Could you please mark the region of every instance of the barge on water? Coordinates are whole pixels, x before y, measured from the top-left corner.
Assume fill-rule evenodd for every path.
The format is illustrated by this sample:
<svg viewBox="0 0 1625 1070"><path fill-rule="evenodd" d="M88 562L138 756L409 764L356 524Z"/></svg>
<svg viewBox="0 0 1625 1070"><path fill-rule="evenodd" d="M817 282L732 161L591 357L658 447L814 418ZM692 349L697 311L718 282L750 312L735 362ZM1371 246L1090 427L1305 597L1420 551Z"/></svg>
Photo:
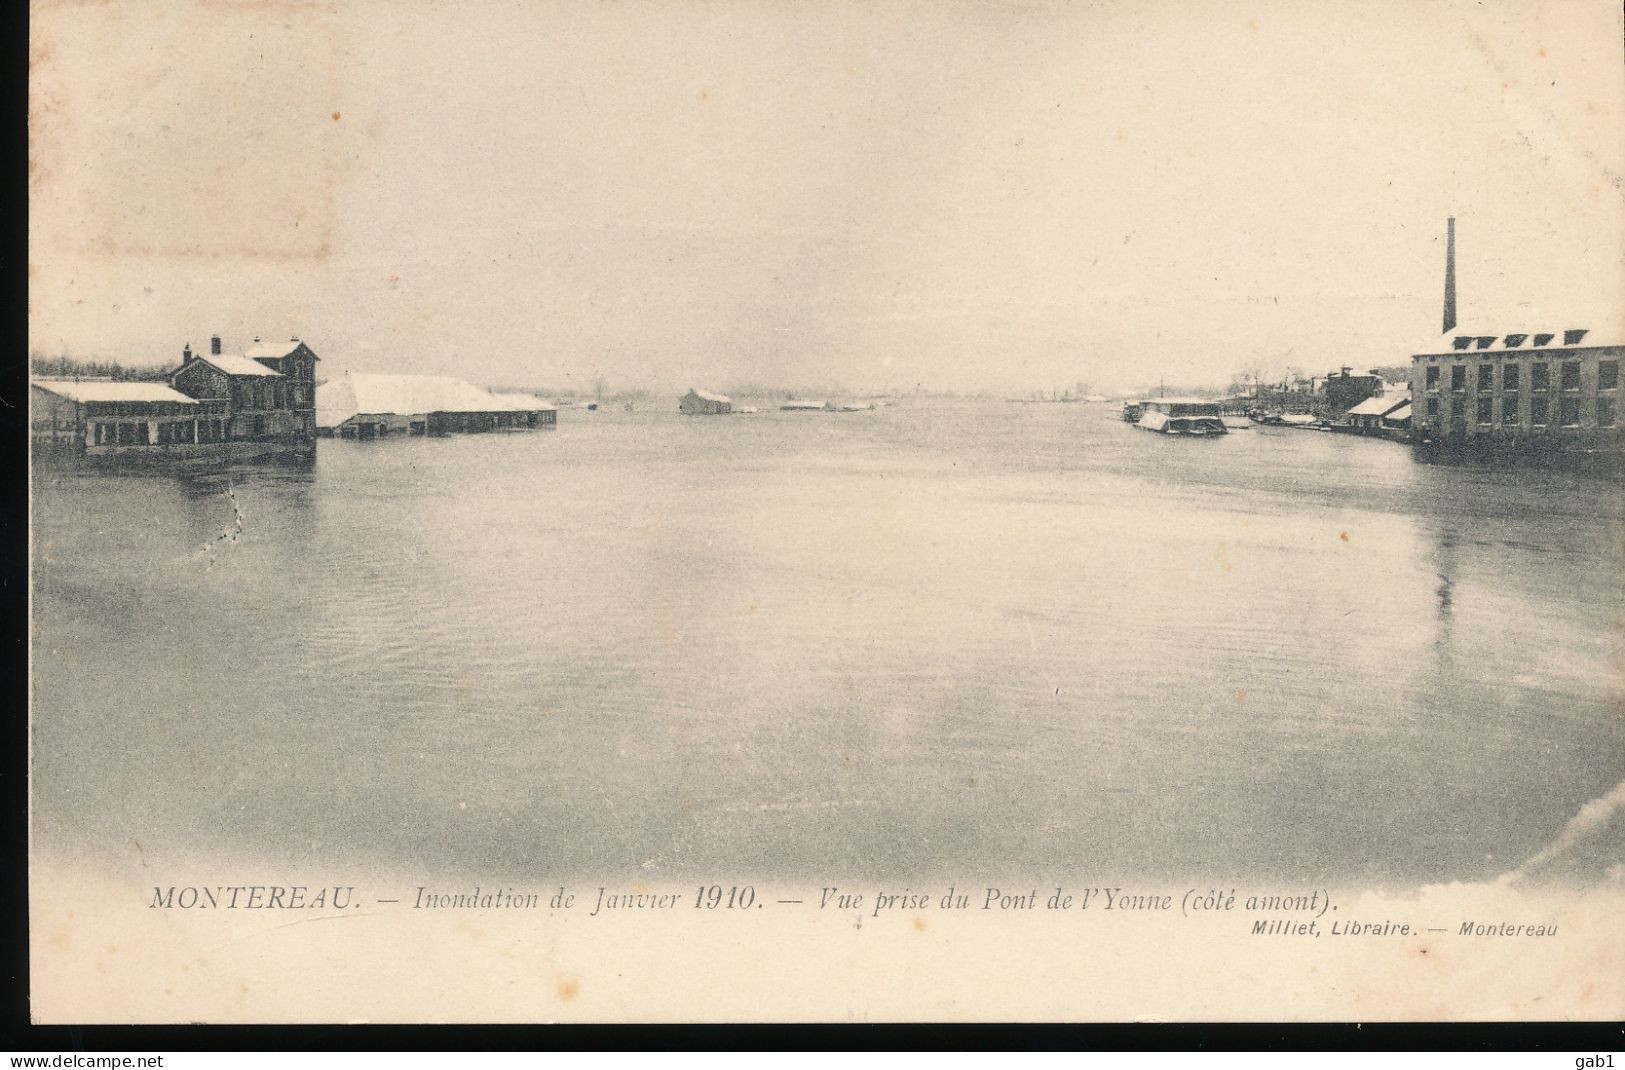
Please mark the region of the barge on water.
<svg viewBox="0 0 1625 1070"><path fill-rule="evenodd" d="M1160 398L1147 400L1142 403L1143 411L1135 426L1141 429L1171 435L1205 436L1226 434L1228 430L1220 413L1218 403L1196 398Z"/></svg>

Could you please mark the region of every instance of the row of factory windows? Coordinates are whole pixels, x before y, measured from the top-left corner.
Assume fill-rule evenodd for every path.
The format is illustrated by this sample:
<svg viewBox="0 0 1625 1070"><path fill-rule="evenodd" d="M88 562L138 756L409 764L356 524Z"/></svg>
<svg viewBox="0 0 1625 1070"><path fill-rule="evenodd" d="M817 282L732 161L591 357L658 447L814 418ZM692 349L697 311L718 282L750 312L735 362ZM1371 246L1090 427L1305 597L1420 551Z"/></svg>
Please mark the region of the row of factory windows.
<svg viewBox="0 0 1625 1070"><path fill-rule="evenodd" d="M1581 365L1577 360L1560 364L1559 382L1561 390L1577 392L1581 389ZM1616 390L1619 382L1619 361L1600 361L1598 365L1598 390ZM1550 365L1543 362L1530 363L1530 390L1547 391L1551 389ZM1502 387L1506 392L1520 389L1521 364L1507 363L1502 366ZM1450 388L1452 392L1465 392L1468 367L1464 364L1450 365ZM1491 391L1494 387L1494 364L1480 364L1477 368L1477 391ZM1431 365L1426 368L1426 388L1430 393L1439 390L1440 366Z"/></svg>
<svg viewBox="0 0 1625 1070"><path fill-rule="evenodd" d="M232 383L232 404L237 408L285 409L291 407L304 407L310 404L310 386L298 383L292 384L279 381L239 381Z"/></svg>
<svg viewBox="0 0 1625 1070"><path fill-rule="evenodd" d="M1558 426L1579 426L1581 422L1581 399L1574 397L1559 398L1557 420ZM1529 398L1529 423L1537 428L1551 425L1551 399L1539 396ZM1617 398L1600 396L1595 401L1596 427L1616 427L1617 415ZM1518 395L1504 395L1501 399L1501 424L1506 425L1521 424ZM1489 426L1495 422L1495 397L1479 395L1476 399L1476 423ZM1440 398L1431 397L1426 400L1426 415L1433 418L1440 416ZM1453 411L1454 420L1465 421L1466 408L1458 403Z"/></svg>

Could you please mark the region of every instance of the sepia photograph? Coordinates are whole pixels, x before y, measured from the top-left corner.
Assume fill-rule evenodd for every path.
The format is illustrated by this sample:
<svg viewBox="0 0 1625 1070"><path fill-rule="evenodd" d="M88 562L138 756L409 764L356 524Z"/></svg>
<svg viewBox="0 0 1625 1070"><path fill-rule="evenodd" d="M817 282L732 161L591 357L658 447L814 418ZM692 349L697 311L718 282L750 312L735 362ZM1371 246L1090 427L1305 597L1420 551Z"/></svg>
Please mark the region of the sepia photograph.
<svg viewBox="0 0 1625 1070"><path fill-rule="evenodd" d="M32 1017L39 1023L1618 1020L1625 1000L1625 435L1618 406L1625 341L1625 40L1620 5L1602 0L874 0L33 0L29 52L29 855Z"/></svg>

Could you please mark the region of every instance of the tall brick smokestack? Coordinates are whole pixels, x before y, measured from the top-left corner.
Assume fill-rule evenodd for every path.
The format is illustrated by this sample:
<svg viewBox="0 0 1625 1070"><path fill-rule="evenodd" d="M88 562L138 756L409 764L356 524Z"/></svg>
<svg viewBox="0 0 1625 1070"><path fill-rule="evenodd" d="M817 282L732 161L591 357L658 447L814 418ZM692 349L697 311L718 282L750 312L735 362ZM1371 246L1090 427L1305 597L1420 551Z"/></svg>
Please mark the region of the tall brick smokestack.
<svg viewBox="0 0 1625 1070"><path fill-rule="evenodd" d="M1457 326L1455 255L1455 218L1449 217L1447 223L1447 253L1443 307L1443 321L1442 332L1447 334Z"/></svg>

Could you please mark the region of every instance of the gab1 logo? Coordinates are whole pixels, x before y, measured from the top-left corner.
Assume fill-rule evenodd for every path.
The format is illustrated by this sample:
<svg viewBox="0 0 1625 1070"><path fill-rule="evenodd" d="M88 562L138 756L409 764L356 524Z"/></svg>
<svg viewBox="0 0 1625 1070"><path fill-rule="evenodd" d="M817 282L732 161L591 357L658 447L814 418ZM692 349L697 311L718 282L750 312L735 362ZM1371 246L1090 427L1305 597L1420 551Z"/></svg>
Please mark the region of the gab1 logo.
<svg viewBox="0 0 1625 1070"><path fill-rule="evenodd" d="M1577 1070L1597 1070L1597 1068L1610 1068L1614 1066L1612 1052L1605 1055L1601 1054L1576 1057L1575 1062Z"/></svg>

